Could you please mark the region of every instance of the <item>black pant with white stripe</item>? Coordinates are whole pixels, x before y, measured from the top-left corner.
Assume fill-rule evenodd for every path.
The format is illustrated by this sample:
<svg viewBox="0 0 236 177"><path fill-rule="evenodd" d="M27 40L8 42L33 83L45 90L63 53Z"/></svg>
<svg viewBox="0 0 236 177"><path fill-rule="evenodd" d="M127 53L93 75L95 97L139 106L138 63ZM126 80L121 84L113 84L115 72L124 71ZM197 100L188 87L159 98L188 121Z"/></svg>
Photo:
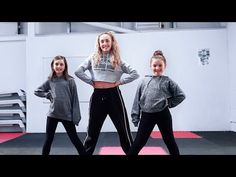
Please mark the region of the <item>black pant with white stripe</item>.
<svg viewBox="0 0 236 177"><path fill-rule="evenodd" d="M85 138L84 146L86 150L88 155L92 155L94 151L102 126L108 114L111 119L118 133L122 149L127 154L130 148L133 141L130 130L127 113L121 93L119 87L115 87L113 88L99 89L95 88L93 93L90 99L89 118L89 120L86 139Z"/></svg>

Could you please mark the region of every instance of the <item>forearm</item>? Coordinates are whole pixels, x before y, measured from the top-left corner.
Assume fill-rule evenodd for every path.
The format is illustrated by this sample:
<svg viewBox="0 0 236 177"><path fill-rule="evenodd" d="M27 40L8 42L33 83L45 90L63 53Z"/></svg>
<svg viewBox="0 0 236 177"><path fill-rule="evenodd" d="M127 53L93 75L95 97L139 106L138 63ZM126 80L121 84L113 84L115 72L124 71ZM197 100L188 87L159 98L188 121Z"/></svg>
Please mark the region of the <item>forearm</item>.
<svg viewBox="0 0 236 177"><path fill-rule="evenodd" d="M84 70L81 66L77 71L76 70L74 74L80 79L86 83L90 84L91 86L93 84L92 80L91 76L90 78L87 74L86 75Z"/></svg>
<svg viewBox="0 0 236 177"><path fill-rule="evenodd" d="M46 98L49 93L48 91L44 91L40 89L38 89L34 91L34 94L39 97Z"/></svg>
<svg viewBox="0 0 236 177"><path fill-rule="evenodd" d="M185 99L185 95L183 94L184 95L180 95L173 97L169 98L168 101L168 105L171 109L172 108L178 105Z"/></svg>
<svg viewBox="0 0 236 177"><path fill-rule="evenodd" d="M121 85L129 83L133 81L134 81L134 80L139 78L139 75L136 70L134 70L128 75L130 76L121 79L120 81Z"/></svg>

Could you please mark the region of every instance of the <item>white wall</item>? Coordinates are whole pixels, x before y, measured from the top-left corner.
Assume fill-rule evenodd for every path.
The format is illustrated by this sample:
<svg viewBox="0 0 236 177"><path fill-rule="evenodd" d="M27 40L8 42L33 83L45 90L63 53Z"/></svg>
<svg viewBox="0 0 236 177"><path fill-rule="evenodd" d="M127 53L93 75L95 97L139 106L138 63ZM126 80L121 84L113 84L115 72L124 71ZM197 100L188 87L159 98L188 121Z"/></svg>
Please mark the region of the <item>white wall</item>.
<svg viewBox="0 0 236 177"><path fill-rule="evenodd" d="M0 36L11 35L17 35L17 22L0 22Z"/></svg>
<svg viewBox="0 0 236 177"><path fill-rule="evenodd" d="M149 59L155 49L162 49L167 59L167 69L165 74L169 75L174 80L179 84L186 94L186 100L179 106L171 110L173 114L174 130L210 131L215 130L229 130L229 105L228 101L229 97L228 93L229 89L226 85L228 86L228 73L227 50L227 46L226 30L200 30L178 31L168 31L139 34L131 34L123 35L120 39L120 44L123 46L122 53L133 66L138 69L139 73L143 76L149 71ZM204 66L200 64L198 56L198 49L210 48L210 64ZM133 92L131 92L125 95L127 108L130 111L132 103ZM128 90L134 90L136 83L132 85L127 85Z"/></svg>
<svg viewBox="0 0 236 177"><path fill-rule="evenodd" d="M38 34L48 34L61 33L65 33L63 34L67 33L68 27L68 23L62 22L39 22L41 23L37 22L39 23L35 23L35 33Z"/></svg>
<svg viewBox="0 0 236 177"><path fill-rule="evenodd" d="M235 81L236 72L235 68L236 64L235 55L236 57L236 52L235 48L236 42L236 23L228 23L227 27L228 29L228 46L229 68L229 77L230 85L229 83L230 92L229 90L230 98L230 121L231 129L232 131L236 131L236 106L235 102L236 98L236 79Z"/></svg>
<svg viewBox="0 0 236 177"><path fill-rule="evenodd" d="M190 28L194 29L201 28L215 28L224 27L224 24L223 23L215 22L176 22L176 27L179 28L187 29L187 28L191 29Z"/></svg>
<svg viewBox="0 0 236 177"><path fill-rule="evenodd" d="M217 29L213 30L205 30L163 31L150 33L116 34L120 45L122 58L136 68L141 76L140 79L120 87L126 104L128 115L130 115L133 100L139 80L146 74L150 74L149 61L154 50L161 49L167 57L167 69L165 74L168 75L179 84L186 94L187 98L182 104L175 108L171 109L174 127L175 130L208 131L219 130L229 130L229 104L228 87L224 86L229 85L228 81L227 44L227 34L226 29ZM43 99L36 97L33 92L46 78L47 64L54 56L59 54L67 57L69 61L69 72L73 75L75 69L80 62L93 51L96 34L85 34L81 35L66 35L42 37L35 37L29 40L27 46L27 94L28 92L27 101L27 132L44 132L46 123L46 115L49 106L47 102ZM77 131L86 131L88 118L88 103L92 90L88 85L76 78L77 86L81 104L82 119ZM199 62L198 53L198 49L210 48L210 64L204 66ZM116 131L113 125L108 118L103 125L102 131ZM131 118L129 117L132 131L136 131L131 122ZM65 131L60 125L56 131Z"/></svg>
<svg viewBox="0 0 236 177"><path fill-rule="evenodd" d="M25 41L19 40L20 41L15 40L11 41L12 40L6 41L2 41L0 37L0 52L1 60L0 58L1 63L0 80L1 82L0 91L5 91L9 92L13 91L17 91L20 89L26 90L26 54Z"/></svg>

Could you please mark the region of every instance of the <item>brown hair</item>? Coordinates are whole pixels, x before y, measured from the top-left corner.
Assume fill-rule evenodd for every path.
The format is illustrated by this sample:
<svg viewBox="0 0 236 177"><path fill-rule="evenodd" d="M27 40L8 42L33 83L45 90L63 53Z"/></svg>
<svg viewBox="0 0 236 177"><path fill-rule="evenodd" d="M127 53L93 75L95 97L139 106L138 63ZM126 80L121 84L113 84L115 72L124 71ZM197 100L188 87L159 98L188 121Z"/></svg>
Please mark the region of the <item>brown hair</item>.
<svg viewBox="0 0 236 177"><path fill-rule="evenodd" d="M153 59L159 59L163 61L165 65L167 64L166 59L164 56L162 51L161 50L157 50L153 53L153 57L152 55L150 62L151 63Z"/></svg>
<svg viewBox="0 0 236 177"><path fill-rule="evenodd" d="M55 61L59 60L63 60L65 64L65 70L63 71L63 75L66 81L67 80L70 78L74 78L68 74L68 65L65 57L60 55L57 56L55 56L51 63L51 73L48 78L50 80L51 80L56 77L56 74L53 68L53 65Z"/></svg>

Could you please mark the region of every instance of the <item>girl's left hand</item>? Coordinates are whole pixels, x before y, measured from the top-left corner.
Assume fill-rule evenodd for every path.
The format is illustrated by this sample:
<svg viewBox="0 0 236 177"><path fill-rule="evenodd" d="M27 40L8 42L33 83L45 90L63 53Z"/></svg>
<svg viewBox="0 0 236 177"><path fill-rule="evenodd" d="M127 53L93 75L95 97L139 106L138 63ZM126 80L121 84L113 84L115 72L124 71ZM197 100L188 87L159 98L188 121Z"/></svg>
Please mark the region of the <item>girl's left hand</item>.
<svg viewBox="0 0 236 177"><path fill-rule="evenodd" d="M122 84L121 83L120 81L116 81L114 84L116 85L114 86L118 86Z"/></svg>

